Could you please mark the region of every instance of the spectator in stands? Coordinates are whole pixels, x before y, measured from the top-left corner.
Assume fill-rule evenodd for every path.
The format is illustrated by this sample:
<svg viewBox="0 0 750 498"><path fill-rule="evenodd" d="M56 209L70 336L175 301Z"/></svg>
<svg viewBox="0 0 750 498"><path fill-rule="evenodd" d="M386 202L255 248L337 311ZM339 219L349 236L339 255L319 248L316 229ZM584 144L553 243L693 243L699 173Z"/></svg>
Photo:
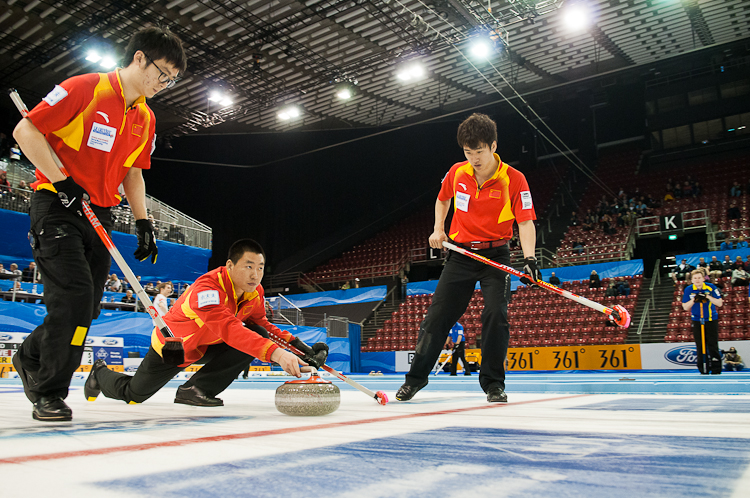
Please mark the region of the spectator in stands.
<svg viewBox="0 0 750 498"><path fill-rule="evenodd" d="M687 275L695 268L688 264L686 259L682 259L681 263L677 266L671 276L675 282L685 280Z"/></svg>
<svg viewBox="0 0 750 498"><path fill-rule="evenodd" d="M634 224L637 218L637 213L630 211L629 211L623 215L622 218L623 221L625 226L630 226Z"/></svg>
<svg viewBox="0 0 750 498"><path fill-rule="evenodd" d="M723 264L718 260L716 256L712 256L712 260L709 264L709 274L713 279L717 279L722 277L724 273Z"/></svg>
<svg viewBox="0 0 750 498"><path fill-rule="evenodd" d="M700 183L696 181L693 185L693 192L692 194L694 198L696 198L700 197L702 193L702 189Z"/></svg>
<svg viewBox="0 0 750 498"><path fill-rule="evenodd" d="M699 257L699 262L697 266L697 268L708 268L708 264L705 262L705 258L703 257Z"/></svg>
<svg viewBox="0 0 750 498"><path fill-rule="evenodd" d="M555 286L559 287L560 285L560 279L556 276L555 272L551 272L551 274L549 278L549 283Z"/></svg>
<svg viewBox="0 0 750 498"><path fill-rule="evenodd" d="M580 224L576 211L573 211L571 214L571 218L569 224L571 226L579 226Z"/></svg>
<svg viewBox="0 0 750 498"><path fill-rule="evenodd" d="M724 260L722 263L722 265L724 272L724 277L731 277L731 274L734 269L734 261L731 260L729 255L725 255Z"/></svg>
<svg viewBox="0 0 750 498"><path fill-rule="evenodd" d="M129 289L125 291L125 296L122 297L120 301L123 303L130 304L134 304L136 303L136 299L131 289Z"/></svg>
<svg viewBox="0 0 750 498"><path fill-rule="evenodd" d="M144 291L150 296L155 296L158 294L158 290L155 288L153 283L152 282L148 282L144 287Z"/></svg>
<svg viewBox="0 0 750 498"><path fill-rule="evenodd" d="M180 291L180 295L189 289L189 284L185 283L182 287Z"/></svg>
<svg viewBox="0 0 750 498"><path fill-rule="evenodd" d="M631 293L631 289L628 281L623 277L619 277L617 280L617 286L618 294L622 296L628 297Z"/></svg>
<svg viewBox="0 0 750 498"><path fill-rule="evenodd" d="M23 270L22 275L22 281L27 282L37 282L34 279L34 275L36 267L36 263L33 261L31 261L28 267Z"/></svg>
<svg viewBox="0 0 750 498"><path fill-rule="evenodd" d="M664 201L672 201L676 198L673 192L674 188L670 180L668 182L665 189Z"/></svg>
<svg viewBox="0 0 750 498"><path fill-rule="evenodd" d="M720 251L726 251L733 250L734 246L732 242L730 242L728 236L725 234L721 234L721 235L724 239L719 248Z"/></svg>
<svg viewBox="0 0 750 498"><path fill-rule="evenodd" d="M683 183L682 190L682 194L685 198L694 196L693 195L693 188L690 182L686 181Z"/></svg>
<svg viewBox="0 0 750 498"><path fill-rule="evenodd" d="M340 288L342 290L346 290L351 288L351 285L349 281L348 280L342 284Z"/></svg>
<svg viewBox="0 0 750 498"><path fill-rule="evenodd" d="M741 256L737 256L732 264L732 270L739 269L744 269L744 264Z"/></svg>
<svg viewBox="0 0 750 498"><path fill-rule="evenodd" d="M732 201L727 211L727 218L731 220L739 219L741 218L741 214L740 210L737 206L736 202Z"/></svg>
<svg viewBox="0 0 750 498"><path fill-rule="evenodd" d="M0 171L0 193L9 191L11 186L10 185L7 179L7 172L5 171Z"/></svg>
<svg viewBox="0 0 750 498"><path fill-rule="evenodd" d="M360 287L360 277L359 279L358 277L354 279L354 288L357 289Z"/></svg>
<svg viewBox="0 0 750 498"><path fill-rule="evenodd" d="M742 187L738 181L734 181L732 186L730 189L730 196L733 197L740 197L742 194Z"/></svg>
<svg viewBox="0 0 750 498"><path fill-rule="evenodd" d="M9 274L8 270L5 269L3 264L1 262L0 264L0 275L9 275Z"/></svg>
<svg viewBox="0 0 750 498"><path fill-rule="evenodd" d="M683 192L681 186L677 181L673 186L672 192L675 199L679 199L683 197Z"/></svg>
<svg viewBox="0 0 750 498"><path fill-rule="evenodd" d="M745 238L744 235L740 235L737 242L735 246L735 249L746 249L749 247L748 243Z"/></svg>
<svg viewBox="0 0 750 498"><path fill-rule="evenodd" d="M735 268L732 273L731 280L732 286L747 286L750 282L750 275L744 268L744 264L742 263L741 256L737 256L739 264L735 264Z"/></svg>
<svg viewBox="0 0 750 498"><path fill-rule="evenodd" d="M584 253L585 249L584 250L585 245L582 241L578 240L573 244L573 249L577 251L579 255Z"/></svg>
<svg viewBox="0 0 750 498"><path fill-rule="evenodd" d="M719 317L718 308L723 305L721 293L714 285L706 283L702 271L694 270L691 274L691 284L685 287L682 302L683 310L691 312L692 329L698 355L697 367L702 374L720 374L722 366L718 345L718 323Z"/></svg>
<svg viewBox="0 0 750 498"><path fill-rule="evenodd" d="M608 297L614 297L618 296L618 291L615 285L615 281L610 281L608 285L608 287L605 292L605 296Z"/></svg>
<svg viewBox="0 0 750 498"><path fill-rule="evenodd" d="M407 277L406 273L403 273L401 277L401 297L402 299L406 299L407 295L407 285L409 281L408 277Z"/></svg>
<svg viewBox="0 0 750 498"><path fill-rule="evenodd" d="M741 357L737 352L736 347L730 347L729 351L725 352L723 360L724 366L724 370L729 371L740 371L744 369L744 363Z"/></svg>
<svg viewBox="0 0 750 498"><path fill-rule="evenodd" d="M12 280L20 282L23 276L23 272L19 269L17 264L15 263L11 263L10 268L8 273L12 274L13 275Z"/></svg>
<svg viewBox="0 0 750 498"><path fill-rule="evenodd" d="M167 297L172 293L173 289L173 284L170 282L162 282L157 285L157 289L158 293L155 297L153 301L154 306L158 312L160 316L164 316L169 310L169 303Z"/></svg>
<svg viewBox="0 0 750 498"><path fill-rule="evenodd" d="M17 292L25 292L24 289L23 289L20 281L15 281L12 288L12 291Z"/></svg>
<svg viewBox="0 0 750 498"><path fill-rule="evenodd" d="M746 260L744 264L744 267L746 271L750 272L750 253L748 256L747 254Z"/></svg>
<svg viewBox="0 0 750 498"><path fill-rule="evenodd" d="M20 180L17 188L17 192L20 199L24 201L29 201L33 192L28 186L25 180Z"/></svg>
<svg viewBox="0 0 750 498"><path fill-rule="evenodd" d="M110 292L121 292L122 288L122 283L117 275L113 273L110 277L110 279L108 283L107 288Z"/></svg>
<svg viewBox="0 0 750 498"><path fill-rule="evenodd" d="M599 288L601 287L601 283L600 278L598 274L595 270L592 270L589 280L589 288Z"/></svg>

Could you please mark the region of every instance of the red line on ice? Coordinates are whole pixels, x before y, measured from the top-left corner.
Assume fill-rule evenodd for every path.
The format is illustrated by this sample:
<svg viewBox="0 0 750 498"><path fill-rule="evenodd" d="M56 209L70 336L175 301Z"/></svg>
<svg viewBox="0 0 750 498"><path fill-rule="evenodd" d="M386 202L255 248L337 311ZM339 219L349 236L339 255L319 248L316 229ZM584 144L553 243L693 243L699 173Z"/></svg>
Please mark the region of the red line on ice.
<svg viewBox="0 0 750 498"><path fill-rule="evenodd" d="M375 418L288 428L215 436L149 443L125 446L103 448L4 458L0 459L0 464L16 464L35 461L53 460L115 453L140 451L158 448L184 446L194 444L253 438L267 436L334 428L360 425L372 423L385 422L430 416L451 414L502 407L575 398L590 395L588 394L580 394L571 396L516 402L508 404L500 403L475 407L462 408L429 412L407 414Z"/></svg>

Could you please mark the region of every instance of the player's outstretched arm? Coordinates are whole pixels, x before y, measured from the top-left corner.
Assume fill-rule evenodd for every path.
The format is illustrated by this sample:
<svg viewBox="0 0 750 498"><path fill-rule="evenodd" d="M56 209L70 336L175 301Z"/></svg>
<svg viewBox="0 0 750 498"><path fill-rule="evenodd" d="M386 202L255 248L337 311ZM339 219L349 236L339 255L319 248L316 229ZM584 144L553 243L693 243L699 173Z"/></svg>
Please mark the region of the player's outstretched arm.
<svg viewBox="0 0 750 498"><path fill-rule="evenodd" d="M301 377L301 373L300 366L306 367L308 364L293 354L278 347L271 355L271 361L272 361L280 365L284 371L296 377Z"/></svg>

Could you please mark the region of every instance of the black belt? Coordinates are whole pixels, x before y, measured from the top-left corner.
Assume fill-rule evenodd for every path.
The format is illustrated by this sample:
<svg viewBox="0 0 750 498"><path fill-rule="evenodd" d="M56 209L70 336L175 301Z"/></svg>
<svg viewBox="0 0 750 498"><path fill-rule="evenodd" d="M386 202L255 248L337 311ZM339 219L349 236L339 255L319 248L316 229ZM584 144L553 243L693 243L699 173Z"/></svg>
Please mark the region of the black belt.
<svg viewBox="0 0 750 498"><path fill-rule="evenodd" d="M499 239L501 240L489 241L483 241L485 242L477 241L473 242L461 243L455 242L455 244L465 249L474 250L478 250L494 248L500 247L506 244L509 241L506 239Z"/></svg>

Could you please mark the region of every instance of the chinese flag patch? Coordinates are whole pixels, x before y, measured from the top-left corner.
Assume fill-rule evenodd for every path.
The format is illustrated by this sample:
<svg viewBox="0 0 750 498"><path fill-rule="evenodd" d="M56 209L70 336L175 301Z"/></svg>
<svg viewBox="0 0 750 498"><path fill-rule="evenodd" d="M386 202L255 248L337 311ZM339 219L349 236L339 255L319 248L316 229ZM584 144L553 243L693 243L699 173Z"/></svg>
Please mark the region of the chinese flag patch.
<svg viewBox="0 0 750 498"><path fill-rule="evenodd" d="M134 124L132 128L132 134L135 135L139 137L141 137L143 132L143 127L142 125Z"/></svg>

